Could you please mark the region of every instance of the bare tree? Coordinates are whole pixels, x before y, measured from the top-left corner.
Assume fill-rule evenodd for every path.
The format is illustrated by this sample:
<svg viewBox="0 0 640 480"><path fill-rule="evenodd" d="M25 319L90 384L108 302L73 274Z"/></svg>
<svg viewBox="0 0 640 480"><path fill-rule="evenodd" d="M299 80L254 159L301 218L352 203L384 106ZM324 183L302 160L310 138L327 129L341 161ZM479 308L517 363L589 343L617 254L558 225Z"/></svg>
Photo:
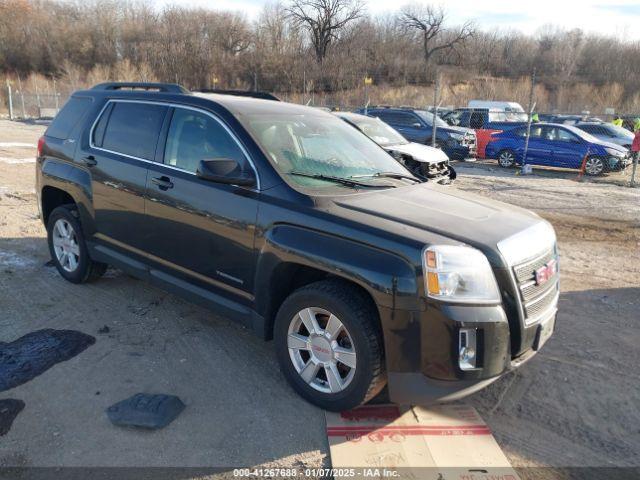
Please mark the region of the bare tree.
<svg viewBox="0 0 640 480"><path fill-rule="evenodd" d="M475 34L475 25L470 21L465 22L462 26L457 29L449 29L445 27L446 17L445 11L440 7L426 6L418 4L408 5L402 8L399 19L401 23L406 29L418 31L421 38L424 60L428 66L435 53L449 51L455 51L457 47L462 45Z"/></svg>
<svg viewBox="0 0 640 480"><path fill-rule="evenodd" d="M364 15L364 6L361 0L292 0L287 10L290 17L294 22L303 27L309 32L317 63L322 64L327 54L328 48L332 41L338 38L340 31L351 22Z"/></svg>

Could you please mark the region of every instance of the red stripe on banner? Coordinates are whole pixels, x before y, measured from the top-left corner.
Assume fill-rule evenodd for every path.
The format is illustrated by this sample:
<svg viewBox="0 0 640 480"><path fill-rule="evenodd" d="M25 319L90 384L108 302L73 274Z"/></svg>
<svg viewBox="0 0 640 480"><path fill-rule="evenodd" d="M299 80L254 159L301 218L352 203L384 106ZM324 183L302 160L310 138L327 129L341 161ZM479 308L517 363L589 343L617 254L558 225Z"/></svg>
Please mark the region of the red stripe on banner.
<svg viewBox="0 0 640 480"><path fill-rule="evenodd" d="M406 429L390 429L350 430L344 430L336 428L327 429L327 437L358 437L371 435L377 439L384 437L394 437L399 435L406 436L454 436L461 435L465 436L470 435L491 435L489 428L477 429L453 428L431 429L408 428Z"/></svg>
<svg viewBox="0 0 640 480"><path fill-rule="evenodd" d="M460 429L488 429L487 425L462 425L458 426L446 425L427 426L423 425L403 426L383 425L378 426L374 425L342 425L338 426L333 426L327 427L327 430L337 429L342 430L371 430L380 429L391 430L398 429L396 430L405 429L447 429L451 430Z"/></svg>

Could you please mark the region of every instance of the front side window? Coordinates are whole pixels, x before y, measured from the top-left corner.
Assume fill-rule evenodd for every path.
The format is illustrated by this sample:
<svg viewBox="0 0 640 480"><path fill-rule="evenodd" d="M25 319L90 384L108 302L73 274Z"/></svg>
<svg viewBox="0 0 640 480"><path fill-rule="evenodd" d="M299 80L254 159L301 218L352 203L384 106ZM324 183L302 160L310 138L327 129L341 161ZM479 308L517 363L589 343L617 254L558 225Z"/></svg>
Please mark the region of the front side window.
<svg viewBox="0 0 640 480"><path fill-rule="evenodd" d="M556 141L570 142L577 141L577 137L570 132L564 129L560 128L551 128L547 130L546 139Z"/></svg>
<svg viewBox="0 0 640 480"><path fill-rule="evenodd" d="M160 130L168 107L162 105L130 102L115 102L111 109L107 108L102 116L109 115L100 146L106 150L147 160L153 160ZM101 128L102 121L99 121L97 126Z"/></svg>
<svg viewBox="0 0 640 480"><path fill-rule="evenodd" d="M201 160L229 159L236 160L240 166L244 166L246 162L244 155L240 147L222 125L210 116L200 112L180 108L176 108L172 117L167 137L164 156L164 163L190 172L195 173Z"/></svg>
<svg viewBox="0 0 640 480"><path fill-rule="evenodd" d="M269 157L274 166L282 176L298 184L311 187L335 187L337 184L316 178L308 178L309 174L338 177L346 179L391 172L403 175L411 175L408 171L373 141L342 120L330 114L320 115L314 112L302 114L253 114L243 115L242 121L247 129Z"/></svg>

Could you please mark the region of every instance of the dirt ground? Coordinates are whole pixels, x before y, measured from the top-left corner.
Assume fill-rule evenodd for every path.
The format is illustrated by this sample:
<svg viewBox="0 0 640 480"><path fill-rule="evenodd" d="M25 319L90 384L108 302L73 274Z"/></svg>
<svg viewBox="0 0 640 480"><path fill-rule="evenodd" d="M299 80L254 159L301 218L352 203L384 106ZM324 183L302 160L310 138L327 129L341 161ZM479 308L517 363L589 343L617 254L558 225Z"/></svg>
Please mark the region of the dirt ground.
<svg viewBox="0 0 640 480"><path fill-rule="evenodd" d="M258 466L329 466L323 412L295 396L279 372L272 347L234 323L113 269L97 283L79 286L66 283L49 265L44 229L38 218L34 187L34 146L45 127L0 120L0 342L9 342L29 332L43 328L72 329L96 336L97 342L72 360L59 364L29 382L0 395L23 400L26 405L0 443L0 466ZM553 223L558 235L561 256L562 290L556 332L540 354L525 366L465 401L479 410L514 466L640 466L640 347L640 190L623 186L629 175L617 174L593 181L575 182L576 173L540 171L526 177L484 163L458 163L458 188L529 208ZM154 433L112 427L103 411L110 405L139 391L178 394L188 407L172 425ZM109 333L97 333L106 324Z"/></svg>

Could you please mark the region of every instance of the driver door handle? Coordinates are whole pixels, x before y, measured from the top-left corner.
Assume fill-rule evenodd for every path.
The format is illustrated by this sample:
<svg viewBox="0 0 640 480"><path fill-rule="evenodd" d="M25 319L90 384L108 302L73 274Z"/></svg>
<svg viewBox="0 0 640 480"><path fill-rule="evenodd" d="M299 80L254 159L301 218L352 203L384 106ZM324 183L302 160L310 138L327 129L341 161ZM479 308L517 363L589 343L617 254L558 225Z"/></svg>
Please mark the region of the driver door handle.
<svg viewBox="0 0 640 480"><path fill-rule="evenodd" d="M95 166L98 163L93 155L89 155L81 158L81 162L85 164L86 166L91 167Z"/></svg>
<svg viewBox="0 0 640 480"><path fill-rule="evenodd" d="M157 185L160 190L167 190L173 188L174 184L171 181L169 177L165 176L160 176L162 177L156 177L151 179L152 182Z"/></svg>

